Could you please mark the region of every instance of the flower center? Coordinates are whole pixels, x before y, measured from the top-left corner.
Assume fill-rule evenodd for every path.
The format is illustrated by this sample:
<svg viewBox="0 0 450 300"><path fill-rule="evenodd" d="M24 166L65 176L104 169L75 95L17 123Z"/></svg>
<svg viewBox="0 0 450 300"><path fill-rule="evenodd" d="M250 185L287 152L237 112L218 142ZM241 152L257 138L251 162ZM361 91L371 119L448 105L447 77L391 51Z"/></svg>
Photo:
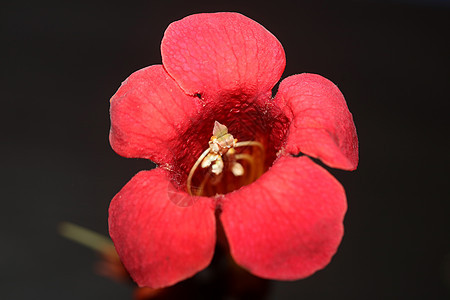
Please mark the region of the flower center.
<svg viewBox="0 0 450 300"><path fill-rule="evenodd" d="M239 142L228 131L226 126L215 121L212 137L209 142L209 147L199 157L191 169L188 176L186 185L187 191L190 195L211 196L227 193L255 181L263 172L265 149L261 143L256 141L245 141ZM195 186L192 181L196 172L200 172L199 166L204 169L201 182L198 186ZM257 150L254 151L253 147Z"/></svg>
<svg viewBox="0 0 450 300"><path fill-rule="evenodd" d="M234 98L221 99L220 103L206 104L198 118L192 119L187 123L182 125L177 139L172 146L173 154L173 162L167 167L171 174L171 184L169 184L169 198L179 206L190 206L194 200L188 195L213 197L223 195L250 184L259 178L263 173L269 169L278 156L284 145L289 123L286 117L278 108L271 104L270 99L258 102L263 104L248 103L241 96Z"/></svg>

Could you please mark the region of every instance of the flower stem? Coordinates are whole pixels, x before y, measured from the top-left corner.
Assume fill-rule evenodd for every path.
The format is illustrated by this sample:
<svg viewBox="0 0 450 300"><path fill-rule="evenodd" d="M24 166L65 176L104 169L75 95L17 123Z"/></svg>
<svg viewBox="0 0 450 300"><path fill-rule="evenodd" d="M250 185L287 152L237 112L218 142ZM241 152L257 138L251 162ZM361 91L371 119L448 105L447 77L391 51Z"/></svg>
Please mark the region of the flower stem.
<svg viewBox="0 0 450 300"><path fill-rule="evenodd" d="M102 235L83 227L74 224L69 222L63 222L59 224L58 229L59 233L64 237L83 245L93 250L100 252L104 251L107 247L114 247L112 241L108 238Z"/></svg>

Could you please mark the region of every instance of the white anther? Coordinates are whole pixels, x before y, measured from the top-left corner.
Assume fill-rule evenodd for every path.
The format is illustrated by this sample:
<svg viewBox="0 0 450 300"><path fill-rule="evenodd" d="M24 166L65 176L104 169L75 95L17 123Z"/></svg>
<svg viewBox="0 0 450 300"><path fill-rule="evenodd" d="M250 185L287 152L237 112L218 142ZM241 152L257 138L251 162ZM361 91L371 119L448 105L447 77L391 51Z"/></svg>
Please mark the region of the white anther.
<svg viewBox="0 0 450 300"><path fill-rule="evenodd" d="M233 175L238 176L242 176L244 173L244 169L242 165L240 163L236 162L235 162L232 167L231 170L233 174Z"/></svg>
<svg viewBox="0 0 450 300"><path fill-rule="evenodd" d="M220 147L216 141L218 140L213 140L215 141L210 141L209 144L210 148L212 152L217 153L220 151Z"/></svg>
<svg viewBox="0 0 450 300"><path fill-rule="evenodd" d="M219 159L215 160L214 164L212 164L211 169L214 174L218 175L222 173L224 165L223 161L219 155Z"/></svg>

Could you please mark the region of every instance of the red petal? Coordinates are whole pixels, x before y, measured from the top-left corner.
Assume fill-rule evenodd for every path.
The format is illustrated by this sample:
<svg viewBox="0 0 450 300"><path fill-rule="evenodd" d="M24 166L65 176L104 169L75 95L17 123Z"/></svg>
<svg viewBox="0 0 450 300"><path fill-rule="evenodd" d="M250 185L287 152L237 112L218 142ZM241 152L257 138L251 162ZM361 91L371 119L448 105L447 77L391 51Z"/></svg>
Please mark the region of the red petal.
<svg viewBox="0 0 450 300"><path fill-rule="evenodd" d="M153 170L140 172L115 196L111 203L109 211L109 230L117 251L125 267L139 286L145 286L156 288L172 285L193 275L208 266L212 258L215 244L215 224L214 207L209 198L198 198L195 204L187 208L175 205L168 197L168 185L172 184L167 180L167 171L158 168Z"/></svg>
<svg viewBox="0 0 450 300"><path fill-rule="evenodd" d="M358 163L358 140L352 116L348 109L343 95L332 82L321 76L313 74L301 74L288 77L282 81L275 99L277 103L292 122L287 140L286 150L292 154L303 153L313 157L320 158L326 165L347 170L355 170Z"/></svg>
<svg viewBox="0 0 450 300"><path fill-rule="evenodd" d="M169 162L172 156L170 152L176 150L173 141L182 128L188 126L190 118L198 111L200 105L196 99L185 94L165 71L161 65L155 65L140 70L132 74L122 85L111 100L111 122L110 141L113 148L118 154L127 157L147 158L157 162Z"/></svg>
<svg viewBox="0 0 450 300"><path fill-rule="evenodd" d="M173 23L168 27L163 38L161 48L163 63L167 71L188 94L201 94L204 99L208 100L219 97L224 94L253 96L257 94L268 93L279 79L285 67L285 57L283 48L277 39L261 25L250 19L238 13L215 13L213 14L195 14Z"/></svg>
<svg viewBox="0 0 450 300"><path fill-rule="evenodd" d="M335 253L343 235L343 221L346 209L346 199L344 190L337 180L325 170L304 156L299 158L287 157L282 157L262 177L252 184L226 196L223 204L221 218L230 246L232 254L237 263L248 269L251 273L264 278L283 280L294 280L304 278L325 267Z"/></svg>

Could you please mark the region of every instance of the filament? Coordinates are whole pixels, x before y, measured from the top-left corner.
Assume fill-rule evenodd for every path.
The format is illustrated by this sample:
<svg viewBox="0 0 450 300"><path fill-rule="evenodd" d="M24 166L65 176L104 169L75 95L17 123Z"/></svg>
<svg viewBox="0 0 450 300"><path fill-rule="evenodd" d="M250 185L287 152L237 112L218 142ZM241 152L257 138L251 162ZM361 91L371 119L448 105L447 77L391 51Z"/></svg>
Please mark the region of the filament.
<svg viewBox="0 0 450 300"><path fill-rule="evenodd" d="M251 183L262 174L264 170L265 152L264 146L260 142L254 141L244 141L240 142L236 142L234 146L228 150L226 157L227 166L231 168L238 160L247 162L247 166L244 171L244 176L238 176L232 175L238 180L230 180L229 176L224 176L222 173L214 175L209 174L201 182L198 188L194 192L192 184L192 180L198 167L209 154L214 152L209 148L203 151L202 153L196 161L190 171L187 178L186 187L188 194L192 196L199 196L204 193L206 184L211 180L211 176L223 176L221 177L214 177L219 183L222 179L235 187L238 182L239 187ZM236 154L233 150L235 148L242 148L245 147L257 147L260 151L260 155L258 158L259 164L251 154L245 153L240 153ZM216 182L211 184L215 186L215 190L207 189L211 192L216 191L216 194L222 194L227 192L227 188L223 187Z"/></svg>
<svg viewBox="0 0 450 300"><path fill-rule="evenodd" d="M203 152L197 160L194 165L191 169L187 179L187 188L189 195L193 195L191 190L191 186L192 178L195 172L199 165L202 161L209 153L211 151L210 147Z"/></svg>

